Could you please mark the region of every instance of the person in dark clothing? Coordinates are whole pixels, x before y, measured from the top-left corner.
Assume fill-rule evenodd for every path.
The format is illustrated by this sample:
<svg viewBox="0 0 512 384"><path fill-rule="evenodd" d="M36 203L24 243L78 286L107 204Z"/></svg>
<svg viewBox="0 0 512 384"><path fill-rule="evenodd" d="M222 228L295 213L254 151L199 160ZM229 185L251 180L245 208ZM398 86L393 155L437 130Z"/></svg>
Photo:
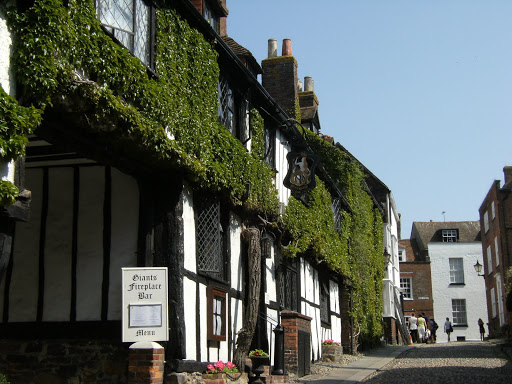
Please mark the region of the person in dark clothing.
<svg viewBox="0 0 512 384"><path fill-rule="evenodd" d="M484 323L482 319L480 318L479 317L478 322L480 333L480 337L481 341L484 341L484 333L485 335Z"/></svg>

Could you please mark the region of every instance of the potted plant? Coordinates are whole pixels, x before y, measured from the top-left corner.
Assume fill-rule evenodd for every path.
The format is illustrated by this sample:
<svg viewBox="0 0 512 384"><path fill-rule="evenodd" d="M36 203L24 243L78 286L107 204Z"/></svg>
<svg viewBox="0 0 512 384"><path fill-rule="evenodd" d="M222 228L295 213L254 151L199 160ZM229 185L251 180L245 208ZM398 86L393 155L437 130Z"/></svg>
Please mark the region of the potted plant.
<svg viewBox="0 0 512 384"><path fill-rule="evenodd" d="M226 377L233 373L239 373L238 369L235 364L230 361L225 363L222 361L218 361L213 364L209 364L207 367L206 373L202 375L203 379L205 383L218 383L218 380L224 380L226 383Z"/></svg>
<svg viewBox="0 0 512 384"><path fill-rule="evenodd" d="M271 365L270 364L270 359L268 353L267 353L260 349L257 349L250 351L249 356L250 360L251 358L252 366L252 371L259 379L259 376L263 373L265 368L263 367Z"/></svg>
<svg viewBox="0 0 512 384"><path fill-rule="evenodd" d="M341 342L336 342L332 339L322 340L322 360L327 361L336 362L341 361L343 351Z"/></svg>

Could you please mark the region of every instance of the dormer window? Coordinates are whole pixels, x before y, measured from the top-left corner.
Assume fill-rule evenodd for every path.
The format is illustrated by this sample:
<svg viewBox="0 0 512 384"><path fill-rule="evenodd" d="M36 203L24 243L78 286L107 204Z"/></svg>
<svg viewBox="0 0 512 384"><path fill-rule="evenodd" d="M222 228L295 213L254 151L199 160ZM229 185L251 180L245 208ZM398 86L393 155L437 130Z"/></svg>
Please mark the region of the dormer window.
<svg viewBox="0 0 512 384"><path fill-rule="evenodd" d="M152 42L152 37L153 11L151 6L147 5L144 0L96 0L96 9L98 17L103 27L121 44L129 50L132 54L140 59L147 67L153 67Z"/></svg>
<svg viewBox="0 0 512 384"><path fill-rule="evenodd" d="M458 240L458 230L456 229L446 229L442 230L442 241L445 242L457 242Z"/></svg>
<svg viewBox="0 0 512 384"><path fill-rule="evenodd" d="M202 6L203 11L202 13L204 18L205 18L213 29L218 33L220 33L219 22L219 18L213 11L206 0L203 0L203 8Z"/></svg>

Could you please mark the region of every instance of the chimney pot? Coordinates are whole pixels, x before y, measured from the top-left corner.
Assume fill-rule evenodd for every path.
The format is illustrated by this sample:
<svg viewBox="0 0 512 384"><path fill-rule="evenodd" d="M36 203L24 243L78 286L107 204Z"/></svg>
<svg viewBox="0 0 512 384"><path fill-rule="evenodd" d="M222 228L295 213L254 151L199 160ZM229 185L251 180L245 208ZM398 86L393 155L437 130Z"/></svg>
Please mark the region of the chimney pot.
<svg viewBox="0 0 512 384"><path fill-rule="evenodd" d="M302 81L298 80L298 91L301 92L303 91L303 85Z"/></svg>
<svg viewBox="0 0 512 384"><path fill-rule="evenodd" d="M268 42L268 58L272 58L277 57L277 40L275 39L269 39Z"/></svg>
<svg viewBox="0 0 512 384"><path fill-rule="evenodd" d="M292 56L292 46L291 39L283 39L282 52L282 56Z"/></svg>
<svg viewBox="0 0 512 384"><path fill-rule="evenodd" d="M304 79L304 91L314 91L314 82L312 77L306 76Z"/></svg>

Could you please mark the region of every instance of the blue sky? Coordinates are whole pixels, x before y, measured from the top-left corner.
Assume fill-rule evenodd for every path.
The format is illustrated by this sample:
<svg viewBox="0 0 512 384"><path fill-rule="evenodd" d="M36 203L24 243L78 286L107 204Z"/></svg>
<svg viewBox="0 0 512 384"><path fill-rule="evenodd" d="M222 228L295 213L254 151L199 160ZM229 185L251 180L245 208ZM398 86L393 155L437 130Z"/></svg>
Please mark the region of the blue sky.
<svg viewBox="0 0 512 384"><path fill-rule="evenodd" d="M478 220L478 210L493 181L503 179L503 166L512 164L510 153L512 134L512 1L506 0L316 0L229 0L228 34L251 52L260 63L267 55L267 39L278 39L278 52L280 56L282 38L292 38L293 54L298 61L299 80L309 75L314 79L315 91L320 103L319 114L323 133L333 136L391 189L402 218L402 238L409 238L413 221L443 221Z"/></svg>

